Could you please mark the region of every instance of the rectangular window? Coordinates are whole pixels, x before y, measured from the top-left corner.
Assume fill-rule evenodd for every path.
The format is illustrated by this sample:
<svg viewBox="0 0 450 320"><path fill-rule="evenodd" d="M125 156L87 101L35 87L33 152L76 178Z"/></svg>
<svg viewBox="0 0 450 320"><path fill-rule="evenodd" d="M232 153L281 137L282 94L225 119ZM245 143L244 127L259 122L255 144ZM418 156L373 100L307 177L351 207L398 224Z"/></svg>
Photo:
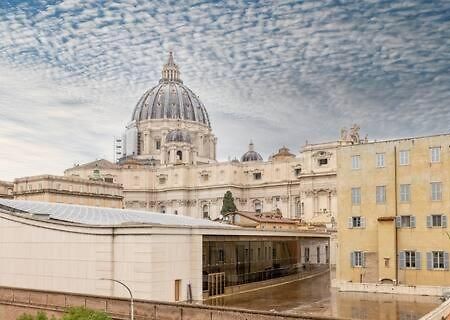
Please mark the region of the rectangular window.
<svg viewBox="0 0 450 320"><path fill-rule="evenodd" d="M410 164L409 155L410 157L409 150L402 150L400 151L399 152L399 164L402 165L408 165Z"/></svg>
<svg viewBox="0 0 450 320"><path fill-rule="evenodd" d="M440 162L440 154L441 148L439 147L434 147L430 148L430 159L432 163Z"/></svg>
<svg viewBox="0 0 450 320"><path fill-rule="evenodd" d="M359 205L361 201L361 189L358 187L354 188L352 188L351 191L352 204L355 205Z"/></svg>
<svg viewBox="0 0 450 320"><path fill-rule="evenodd" d="M252 175L254 175L254 179L256 180L260 180L262 178L262 174L259 172L257 172Z"/></svg>
<svg viewBox="0 0 450 320"><path fill-rule="evenodd" d="M355 251L353 252L352 253L352 266L355 267L362 267L363 265L363 263L364 255L362 251Z"/></svg>
<svg viewBox="0 0 450 320"><path fill-rule="evenodd" d="M400 187L400 202L409 202L411 197L410 196L410 184L401 184Z"/></svg>
<svg viewBox="0 0 450 320"><path fill-rule="evenodd" d="M444 264L444 252L442 251L434 251L432 252L433 260L433 269L444 269L445 265Z"/></svg>
<svg viewBox="0 0 450 320"><path fill-rule="evenodd" d="M384 204L386 200L386 187L384 186L377 186L376 189L376 203L379 204Z"/></svg>
<svg viewBox="0 0 450 320"><path fill-rule="evenodd" d="M376 156L376 167L381 168L385 167L385 154L383 153L377 153Z"/></svg>
<svg viewBox="0 0 450 320"><path fill-rule="evenodd" d="M319 265L320 261L320 246L317 246L316 250L317 252L316 251L317 257L317 262Z"/></svg>
<svg viewBox="0 0 450 320"><path fill-rule="evenodd" d="M416 252L414 251L405 251L405 267L408 268L416 268Z"/></svg>
<svg viewBox="0 0 450 320"><path fill-rule="evenodd" d="M365 221L364 217L358 216L353 216L349 218L349 228L364 228L365 226Z"/></svg>
<svg viewBox="0 0 450 320"><path fill-rule="evenodd" d="M326 159L320 159L318 160L319 166L327 165L328 163L328 159L324 158Z"/></svg>
<svg viewBox="0 0 450 320"><path fill-rule="evenodd" d="M360 169L360 155L356 155L352 156L352 169L355 170Z"/></svg>
<svg viewBox="0 0 450 320"><path fill-rule="evenodd" d="M156 150L160 150L161 146L161 139L160 141L159 139L155 141L155 146Z"/></svg>
<svg viewBox="0 0 450 320"><path fill-rule="evenodd" d="M309 262L309 248L304 248L304 252L305 260L304 258L305 262Z"/></svg>
<svg viewBox="0 0 450 320"><path fill-rule="evenodd" d="M438 201L442 200L442 183L440 182L432 182L431 185L431 200L434 201Z"/></svg>
<svg viewBox="0 0 450 320"><path fill-rule="evenodd" d="M444 216L440 215L431 215L431 226L434 227L442 227L443 223L442 222L443 219L441 218Z"/></svg>
<svg viewBox="0 0 450 320"><path fill-rule="evenodd" d="M410 228L411 226L411 216L409 215L405 215L407 216L401 216L400 219L400 223L402 228Z"/></svg>

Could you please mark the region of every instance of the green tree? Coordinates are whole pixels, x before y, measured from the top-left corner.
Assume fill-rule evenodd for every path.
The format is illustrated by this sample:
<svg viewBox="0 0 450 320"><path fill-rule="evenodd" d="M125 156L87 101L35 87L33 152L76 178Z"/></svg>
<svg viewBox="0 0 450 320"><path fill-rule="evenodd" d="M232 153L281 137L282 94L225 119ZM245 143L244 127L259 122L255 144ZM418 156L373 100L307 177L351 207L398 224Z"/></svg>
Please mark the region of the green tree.
<svg viewBox="0 0 450 320"><path fill-rule="evenodd" d="M234 202L234 199L232 194L231 191L227 191L224 196L223 201L223 205L221 210L221 214L230 213L228 212L233 212L237 211L237 208Z"/></svg>
<svg viewBox="0 0 450 320"><path fill-rule="evenodd" d="M82 307L75 307L68 309L68 310L61 320L111 320L111 317L106 314L105 312L97 311L89 309Z"/></svg>
<svg viewBox="0 0 450 320"><path fill-rule="evenodd" d="M23 314L16 320L55 320L57 319L53 316L49 319L47 315L44 312L40 311L35 315L37 316L33 316L29 314Z"/></svg>

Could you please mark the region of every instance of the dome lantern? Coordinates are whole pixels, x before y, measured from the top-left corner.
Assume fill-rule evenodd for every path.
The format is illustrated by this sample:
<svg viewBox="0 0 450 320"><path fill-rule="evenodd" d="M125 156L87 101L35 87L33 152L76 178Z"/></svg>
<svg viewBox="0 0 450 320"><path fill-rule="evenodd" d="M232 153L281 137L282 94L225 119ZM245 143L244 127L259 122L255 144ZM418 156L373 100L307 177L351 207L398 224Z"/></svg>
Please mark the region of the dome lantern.
<svg viewBox="0 0 450 320"><path fill-rule="evenodd" d="M175 64L172 51L169 52L169 57L167 62L163 67L162 72L162 76L161 81L169 81L182 82L180 78L180 72L177 64Z"/></svg>

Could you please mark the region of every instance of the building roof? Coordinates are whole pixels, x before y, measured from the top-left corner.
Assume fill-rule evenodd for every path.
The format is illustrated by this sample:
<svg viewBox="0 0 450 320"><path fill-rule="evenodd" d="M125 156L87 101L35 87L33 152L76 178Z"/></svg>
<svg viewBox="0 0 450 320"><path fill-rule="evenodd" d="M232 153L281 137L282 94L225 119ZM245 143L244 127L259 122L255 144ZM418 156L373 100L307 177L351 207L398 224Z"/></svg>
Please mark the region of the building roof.
<svg viewBox="0 0 450 320"><path fill-rule="evenodd" d="M94 207L77 205L20 200L0 199L0 208L15 214L30 214L37 218L41 218L85 225L110 226L128 224L140 224L161 225L178 226L201 227L218 227L223 228L228 226L219 223L204 219L199 219L185 216L133 210Z"/></svg>
<svg viewBox="0 0 450 320"><path fill-rule="evenodd" d="M76 165L68 170L77 168L78 169L80 168L87 169L93 169L97 168L104 169L115 169L119 167L115 164L105 159L100 159L84 164L80 165Z"/></svg>
<svg viewBox="0 0 450 320"><path fill-rule="evenodd" d="M241 157L241 162L258 161L262 161L263 159L261 155L257 152L254 150L254 146L253 142L250 142L248 151Z"/></svg>
<svg viewBox="0 0 450 320"><path fill-rule="evenodd" d="M261 223L278 223L297 224L297 221L291 219L285 218L280 215L276 214L272 212L265 212L261 213L245 211L237 211L229 214L238 214L254 221Z"/></svg>

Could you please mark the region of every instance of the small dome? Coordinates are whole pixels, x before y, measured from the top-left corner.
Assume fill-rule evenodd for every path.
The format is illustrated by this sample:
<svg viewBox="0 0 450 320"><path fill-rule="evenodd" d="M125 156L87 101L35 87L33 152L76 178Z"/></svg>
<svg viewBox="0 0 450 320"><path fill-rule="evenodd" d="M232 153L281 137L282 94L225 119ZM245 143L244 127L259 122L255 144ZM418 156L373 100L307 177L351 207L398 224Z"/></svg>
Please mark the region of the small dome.
<svg viewBox="0 0 450 320"><path fill-rule="evenodd" d="M192 140L190 135L189 132L178 129L177 129L169 132L166 136L166 142L179 142L192 143Z"/></svg>
<svg viewBox="0 0 450 320"><path fill-rule="evenodd" d="M243 162L254 161L262 161L263 159L261 155L258 152L254 151L254 147L253 142L250 142L249 146L249 150L241 157L241 161Z"/></svg>

